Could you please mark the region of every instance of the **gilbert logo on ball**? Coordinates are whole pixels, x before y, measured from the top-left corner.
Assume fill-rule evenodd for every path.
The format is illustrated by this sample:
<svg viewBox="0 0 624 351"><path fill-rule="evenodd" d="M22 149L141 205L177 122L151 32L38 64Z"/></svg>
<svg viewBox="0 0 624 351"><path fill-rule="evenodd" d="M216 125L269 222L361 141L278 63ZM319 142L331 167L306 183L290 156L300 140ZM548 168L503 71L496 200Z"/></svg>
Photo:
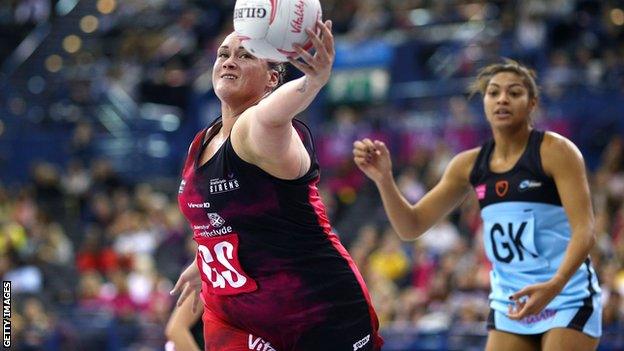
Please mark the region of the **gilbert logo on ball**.
<svg viewBox="0 0 624 351"><path fill-rule="evenodd" d="M319 0L236 0L233 18L235 32L241 38L242 44L250 53L257 57L283 63L289 56L294 58L298 56L293 47L295 43L302 45L306 50L313 46L304 29L309 28L316 28L316 21L321 19L322 12Z"/></svg>

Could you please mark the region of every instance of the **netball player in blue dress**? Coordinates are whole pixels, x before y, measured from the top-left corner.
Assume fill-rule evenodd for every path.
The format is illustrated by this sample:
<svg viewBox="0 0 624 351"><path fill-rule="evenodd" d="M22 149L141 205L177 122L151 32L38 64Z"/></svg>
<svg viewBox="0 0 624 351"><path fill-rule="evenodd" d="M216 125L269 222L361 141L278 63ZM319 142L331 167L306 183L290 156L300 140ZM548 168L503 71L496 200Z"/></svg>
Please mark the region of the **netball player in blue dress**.
<svg viewBox="0 0 624 351"><path fill-rule="evenodd" d="M530 116L538 102L538 90L533 72L512 60L490 65L480 72L473 86L473 92L482 93L485 113L494 137L480 147L459 153L452 159L438 184L416 204L410 204L400 192L393 178L391 160L387 147L382 142L365 139L354 142L354 159L359 168L375 182L392 225L403 240L416 239L460 204L469 192L475 192L479 201L483 222L483 237L486 256L492 261L489 328L486 351L562 350L596 350L601 332L600 288L588 254L594 243L594 219L584 161L577 147L567 139L557 134L533 129Z"/></svg>

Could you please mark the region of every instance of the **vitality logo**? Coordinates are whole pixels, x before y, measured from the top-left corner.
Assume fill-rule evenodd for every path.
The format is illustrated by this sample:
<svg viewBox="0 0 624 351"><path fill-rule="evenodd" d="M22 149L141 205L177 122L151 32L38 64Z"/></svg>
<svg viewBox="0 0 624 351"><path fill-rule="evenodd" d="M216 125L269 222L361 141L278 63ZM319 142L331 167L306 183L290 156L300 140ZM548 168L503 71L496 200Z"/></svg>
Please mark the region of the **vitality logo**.
<svg viewBox="0 0 624 351"><path fill-rule="evenodd" d="M557 313L557 311L552 309L546 309L535 315L530 315L522 319L520 322L528 325L546 320L553 318Z"/></svg>
<svg viewBox="0 0 624 351"><path fill-rule="evenodd" d="M270 343L259 337L255 337L251 334L249 334L248 341L248 346L249 350L260 351L276 351L271 345Z"/></svg>

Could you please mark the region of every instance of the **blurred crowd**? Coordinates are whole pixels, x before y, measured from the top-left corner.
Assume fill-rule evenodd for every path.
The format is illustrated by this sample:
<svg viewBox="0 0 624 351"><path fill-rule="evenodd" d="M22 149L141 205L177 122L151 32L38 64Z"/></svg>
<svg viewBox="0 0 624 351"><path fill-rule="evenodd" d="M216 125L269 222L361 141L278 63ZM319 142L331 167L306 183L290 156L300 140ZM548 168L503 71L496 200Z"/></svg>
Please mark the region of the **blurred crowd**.
<svg viewBox="0 0 624 351"><path fill-rule="evenodd" d="M171 281L192 256L188 231L170 191L166 194L153 189L147 184L128 185L118 178L105 160L96 160L85 166L78 160L62 170L51 164L43 162L33 165L33 176L30 185L17 189L1 189L0 229L2 233L0 247L1 263L0 274L12 283L14 307L12 321L14 344L18 350L116 350L127 349L146 350L161 349L164 344L163 327L170 313L172 302L169 292L172 287Z"/></svg>
<svg viewBox="0 0 624 351"><path fill-rule="evenodd" d="M28 115L35 120L48 119L73 123L80 118L89 118L88 105L102 102L107 91L118 87L137 101L150 101L187 108L194 94L200 95L210 88L210 72L217 46L223 37L232 31L231 11L236 0L126 0L93 0L77 2L70 15L60 16L73 1L43 0L11 0L0 3L0 57L8 55L33 26L50 21L65 23L52 30L58 32L57 42L34 53L45 57L25 62L24 80L34 73L44 78L45 84L30 81L22 95L7 90L8 98L25 99L31 94L42 100L36 112L23 111L18 103L10 104L10 113ZM413 64L418 66L418 79L436 79L472 76L478 63L488 62L500 56L512 57L539 70L545 95L553 100L560 99L566 87L583 85L596 89L621 89L624 81L624 13L621 1L559 0L501 1L466 0L446 1L412 0L322 0L324 17L333 20L333 30L340 41L355 42L384 37L393 42L408 37L422 42L422 52L416 52ZM79 35L80 41L61 49L62 37L70 34ZM39 112L39 108L48 108L55 102L67 107L64 111L54 108L47 114ZM58 55L44 63L50 72L39 71L46 55ZM87 20L79 16L97 15Z"/></svg>
<svg viewBox="0 0 624 351"><path fill-rule="evenodd" d="M85 106L100 103L101 94L116 85L137 101L151 101L188 108L191 93L210 89L206 80L219 39L232 30L230 16L235 0L97 0L78 3L111 11L100 19L97 43L89 52L67 58L70 67L58 93L77 107L66 114L67 129L73 133L61 150L69 161L62 164L33 160L28 181L0 186L0 276L11 281L14 303L12 321L14 345L20 350L161 350L165 342L164 327L174 302L168 293L179 272L193 258L194 248L190 231L177 206L177 179L157 183L129 181L92 146L99 127L86 113ZM467 199L459 209L415 242L401 242L388 224L375 189L356 168L351 159L351 142L364 136L385 140L392 148L398 185L409 200L416 201L436 183L454 153L479 144L489 133L481 112L460 95L398 106L387 104L334 105L314 130L322 168L321 189L334 227L365 277L390 351L402 349L392 343L410 334L445 333L463 343L482 343L488 310L489 264L483 253L478 205L475 198ZM573 87L624 90L624 14L621 1L521 1L322 0L324 16L333 20L333 27L340 40L355 41L395 34L423 36L429 26L495 19L501 24L495 40L481 42L458 49L459 62L451 76L473 76L475 56L504 55L519 59L539 69L545 102L535 116L537 125L570 136L581 127L551 106ZM597 243L591 255L603 289L603 350L624 349L624 170L624 136L616 131L597 141L601 148L590 170L590 181L595 211ZM55 10L62 1L14 0L0 3L0 36L0 62L35 26L55 20ZM423 63L422 79L439 79L435 57ZM44 119L63 120L47 113ZM18 112L13 104L7 104L10 112Z"/></svg>
<svg viewBox="0 0 624 351"><path fill-rule="evenodd" d="M12 317L13 339L18 350L156 350L164 345L164 327L174 301L168 294L179 272L190 260L194 251L190 230L177 207L175 187L156 188L148 183L126 184L103 159L94 159L88 165L77 159L63 168L44 162L34 163L29 184L18 188L0 188L0 276L11 281L15 306ZM412 242L401 242L386 220L374 187L357 174L342 173L325 179L322 186L323 197L335 222L339 222L353 215L354 208L363 207L356 216L358 230L338 232L365 278L384 331L445 332L482 336L488 311L489 264L483 253L478 205L475 198L467 199L461 209L438 224L420 239ZM591 255L603 289L605 342L620 342L624 325L624 305L621 298L624 290L624 138L613 138L604 151L600 165L590 178L595 209L597 243ZM397 162L395 168L401 190L411 201L415 201L434 185L452 155L450 148L439 146L431 150L416 147L412 152L413 158Z"/></svg>

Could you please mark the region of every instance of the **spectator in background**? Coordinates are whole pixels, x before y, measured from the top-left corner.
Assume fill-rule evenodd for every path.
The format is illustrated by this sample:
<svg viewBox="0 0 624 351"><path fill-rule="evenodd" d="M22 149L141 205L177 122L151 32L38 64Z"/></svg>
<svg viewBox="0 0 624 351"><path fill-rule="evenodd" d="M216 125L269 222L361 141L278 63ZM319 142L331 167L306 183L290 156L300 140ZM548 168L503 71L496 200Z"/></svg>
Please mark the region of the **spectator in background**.
<svg viewBox="0 0 624 351"><path fill-rule="evenodd" d="M57 351L71 349L75 349L76 345L71 344L71 338L66 333L61 326L63 322L60 322L51 314L42 301L34 297L28 297L23 301L22 308L22 314L17 316L18 326L20 337L15 345L17 350L32 351L36 350Z"/></svg>
<svg viewBox="0 0 624 351"><path fill-rule="evenodd" d="M47 21L50 16L50 0L20 0L17 4L15 11L15 19L17 23L33 23L38 24Z"/></svg>
<svg viewBox="0 0 624 351"><path fill-rule="evenodd" d="M72 158L81 161L85 165L89 165L95 155L94 144L94 133L92 124L82 119L75 125L68 147L69 148L68 152Z"/></svg>
<svg viewBox="0 0 624 351"><path fill-rule="evenodd" d="M381 239L381 243L378 249L370 253L368 260L368 267L376 276L380 276L384 279L399 283L408 273L409 260L406 254L402 249L400 240L392 228L393 227L388 227L384 232Z"/></svg>
<svg viewBox="0 0 624 351"><path fill-rule="evenodd" d="M51 218L63 218L64 214L64 210L63 195L60 180L60 176L58 168L53 164L46 162L38 162L33 166L32 173L32 180L35 198L39 209L38 216L48 216Z"/></svg>

